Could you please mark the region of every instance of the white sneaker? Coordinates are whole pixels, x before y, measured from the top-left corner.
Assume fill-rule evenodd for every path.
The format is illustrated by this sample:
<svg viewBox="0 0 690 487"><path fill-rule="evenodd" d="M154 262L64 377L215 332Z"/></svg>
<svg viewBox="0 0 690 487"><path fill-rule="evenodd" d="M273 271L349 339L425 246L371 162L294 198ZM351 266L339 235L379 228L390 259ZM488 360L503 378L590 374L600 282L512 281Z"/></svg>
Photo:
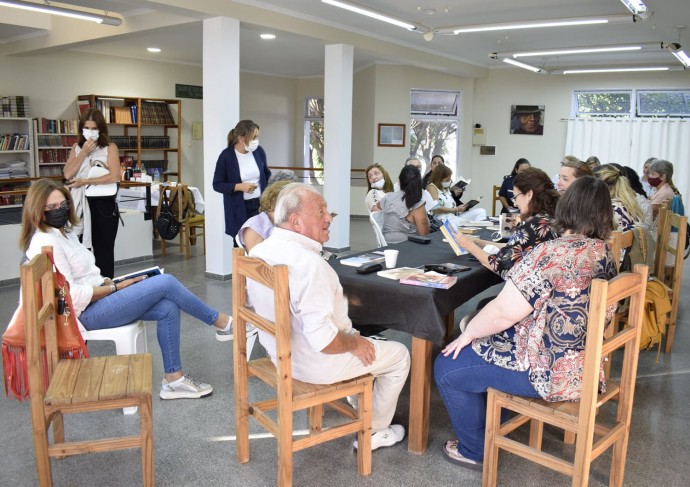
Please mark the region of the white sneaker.
<svg viewBox="0 0 690 487"><path fill-rule="evenodd" d="M405 430L403 426L393 424L384 430L372 434L371 443L371 450L373 451L379 448L391 446L402 441L405 435ZM358 447L358 440L356 439L352 445L356 450Z"/></svg>
<svg viewBox="0 0 690 487"><path fill-rule="evenodd" d="M233 320L231 316L226 328L216 330L216 339L219 341L228 341L233 340L233 329L232 324ZM248 338L259 331L251 324L247 323L246 328L246 334Z"/></svg>
<svg viewBox="0 0 690 487"><path fill-rule="evenodd" d="M347 402L356 410L358 410L358 395L351 395L346 397Z"/></svg>
<svg viewBox="0 0 690 487"><path fill-rule="evenodd" d="M170 383L164 378L162 382L161 390L159 395L161 399L171 399L190 398L192 399L205 397L213 393L213 389L211 385L197 381L186 375L184 375L181 379Z"/></svg>

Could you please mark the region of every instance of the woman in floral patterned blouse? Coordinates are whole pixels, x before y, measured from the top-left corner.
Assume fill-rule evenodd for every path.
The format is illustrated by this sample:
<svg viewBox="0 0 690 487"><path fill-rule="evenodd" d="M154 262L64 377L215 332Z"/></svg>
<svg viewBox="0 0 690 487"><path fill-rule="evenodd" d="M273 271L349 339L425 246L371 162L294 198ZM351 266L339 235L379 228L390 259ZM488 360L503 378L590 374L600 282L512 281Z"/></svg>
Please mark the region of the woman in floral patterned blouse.
<svg viewBox="0 0 690 487"><path fill-rule="evenodd" d="M605 183L595 178L587 176L577 179L563 195L556 208L554 225L561 236L537 246L508 273L506 284L500 294L471 321L464 332L444 349L435 361L435 379L459 440L446 442L442 451L450 461L469 468L482 469L486 412L486 391L489 386L511 394L541 398L548 401L575 400L579 398L588 313L590 283L595 278L611 279L616 273L615 262L606 243L612 228L611 200Z"/></svg>
<svg viewBox="0 0 690 487"><path fill-rule="evenodd" d="M509 270L539 243L553 239L557 236L552 230L550 223L554 214L559 195L548 175L539 168L528 168L516 175L514 180L513 197L516 205L520 211L520 221L515 232L505 245L477 239L474 240L462 233L457 234L456 241L459 245L467 250L481 263L490 270L498 274L504 279ZM491 255L481 247L491 244L502 247L498 253Z"/></svg>

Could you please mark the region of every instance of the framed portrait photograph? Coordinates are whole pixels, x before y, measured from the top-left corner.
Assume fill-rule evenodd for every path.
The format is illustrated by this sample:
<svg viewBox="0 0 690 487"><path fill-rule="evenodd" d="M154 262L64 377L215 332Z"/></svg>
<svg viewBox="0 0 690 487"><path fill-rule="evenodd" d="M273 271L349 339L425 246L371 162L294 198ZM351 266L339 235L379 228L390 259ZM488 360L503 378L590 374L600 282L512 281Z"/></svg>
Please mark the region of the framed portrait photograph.
<svg viewBox="0 0 690 487"><path fill-rule="evenodd" d="M405 124L400 124L378 123L378 146L391 147L405 147Z"/></svg>
<svg viewBox="0 0 690 487"><path fill-rule="evenodd" d="M510 134L533 135L543 135L543 127L545 112L545 105L511 105L510 130Z"/></svg>

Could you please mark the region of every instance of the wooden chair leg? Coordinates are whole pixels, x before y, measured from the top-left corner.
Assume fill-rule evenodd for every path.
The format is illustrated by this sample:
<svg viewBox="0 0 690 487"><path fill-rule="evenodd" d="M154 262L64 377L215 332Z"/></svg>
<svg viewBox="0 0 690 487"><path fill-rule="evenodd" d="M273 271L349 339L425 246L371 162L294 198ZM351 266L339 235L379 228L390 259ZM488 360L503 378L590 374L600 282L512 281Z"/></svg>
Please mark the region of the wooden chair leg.
<svg viewBox="0 0 690 487"><path fill-rule="evenodd" d="M628 435L625 435L614 443L612 450L612 456L610 472L609 487L622 487L624 478L625 460L627 452L628 439Z"/></svg>
<svg viewBox="0 0 690 487"><path fill-rule="evenodd" d="M36 463L38 478L38 485L42 487L52 487L52 475L50 459L48 453L48 442L47 427L45 418L41 417L37 417L33 419L33 439L36 458ZM31 414L34 415L33 409Z"/></svg>
<svg viewBox="0 0 690 487"><path fill-rule="evenodd" d="M484 456L482 483L482 487L495 487L497 482L498 456L499 452L495 442L495 436L500 428L500 412L501 408L497 405L496 396L490 392L487 401L487 409L485 439Z"/></svg>
<svg viewBox="0 0 690 487"><path fill-rule="evenodd" d="M666 337L665 353L669 354L672 353L673 346L674 342L676 328L677 312L677 306L672 306L672 310L668 322Z"/></svg>
<svg viewBox="0 0 690 487"><path fill-rule="evenodd" d="M143 484L146 487L153 487L155 483L154 468L154 453L153 434L152 411L152 399L149 394L141 400L139 405L141 436L141 452Z"/></svg>
<svg viewBox="0 0 690 487"><path fill-rule="evenodd" d="M293 456L292 445L292 411L286 408L279 408L277 447L278 459L277 482L278 487L292 487Z"/></svg>
<svg viewBox="0 0 690 487"><path fill-rule="evenodd" d="M359 417L363 422L364 427L358 432L358 443L357 460L358 474L365 476L370 475L372 470L371 451L371 430L372 412L368 405L372 403L372 390L369 386L364 388L364 392L358 395L358 407Z"/></svg>
<svg viewBox="0 0 690 487"><path fill-rule="evenodd" d="M576 438L576 433L568 431L564 431L564 438L563 442L567 445L571 445L575 444Z"/></svg>
<svg viewBox="0 0 690 487"><path fill-rule="evenodd" d="M534 449L541 450L542 446L543 434L543 422L535 419L530 420L530 429L529 446Z"/></svg>
<svg viewBox="0 0 690 487"><path fill-rule="evenodd" d="M166 241L161 236L161 250L162 256L166 256Z"/></svg>
<svg viewBox="0 0 690 487"><path fill-rule="evenodd" d="M56 412L53 417L51 422L53 433L53 443L56 444L60 443L64 443L65 439L64 428L64 420L62 412ZM64 456L57 456L56 459L62 459L67 458Z"/></svg>
<svg viewBox="0 0 690 487"><path fill-rule="evenodd" d="M322 425L324 413L324 408L323 403L315 406L308 409L308 416L310 431L310 433L316 433L322 431Z"/></svg>

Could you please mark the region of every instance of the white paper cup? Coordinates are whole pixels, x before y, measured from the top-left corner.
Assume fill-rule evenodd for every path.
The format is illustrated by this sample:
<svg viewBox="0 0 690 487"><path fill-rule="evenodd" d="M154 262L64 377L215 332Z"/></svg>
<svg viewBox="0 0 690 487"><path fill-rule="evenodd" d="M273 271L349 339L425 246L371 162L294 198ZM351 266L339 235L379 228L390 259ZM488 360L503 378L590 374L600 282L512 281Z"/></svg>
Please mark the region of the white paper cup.
<svg viewBox="0 0 690 487"><path fill-rule="evenodd" d="M395 268L396 266L398 256L399 252L398 250L394 250L390 249L392 250L384 250L385 264L387 268Z"/></svg>

